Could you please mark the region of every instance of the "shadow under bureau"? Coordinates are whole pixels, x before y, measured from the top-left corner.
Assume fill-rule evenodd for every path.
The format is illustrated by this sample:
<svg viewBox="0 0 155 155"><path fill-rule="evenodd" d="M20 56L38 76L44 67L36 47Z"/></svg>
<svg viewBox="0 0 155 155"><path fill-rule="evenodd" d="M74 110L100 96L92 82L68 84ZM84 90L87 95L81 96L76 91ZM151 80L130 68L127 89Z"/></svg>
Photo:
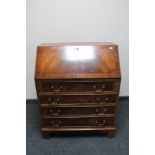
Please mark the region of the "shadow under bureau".
<svg viewBox="0 0 155 155"><path fill-rule="evenodd" d="M65 43L63 44L43 44L37 47L36 65L35 72L35 80L38 102L40 108L40 112L42 119L42 133L44 138L49 138L51 133L57 132L82 131L104 131L107 133L107 137L112 137L115 135L116 127L116 116L119 93L121 77L120 70L118 50L118 46L112 43Z"/></svg>

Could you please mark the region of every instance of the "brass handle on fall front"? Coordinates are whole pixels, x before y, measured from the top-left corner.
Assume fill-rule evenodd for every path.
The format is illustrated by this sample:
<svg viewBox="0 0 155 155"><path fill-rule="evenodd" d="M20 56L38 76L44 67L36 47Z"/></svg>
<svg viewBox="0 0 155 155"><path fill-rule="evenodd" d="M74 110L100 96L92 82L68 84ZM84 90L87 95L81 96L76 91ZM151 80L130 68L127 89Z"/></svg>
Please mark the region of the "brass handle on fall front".
<svg viewBox="0 0 155 155"><path fill-rule="evenodd" d="M104 83L101 87L101 89L97 89L97 87L94 83L93 88L95 92L103 92L105 88L105 87Z"/></svg>
<svg viewBox="0 0 155 155"><path fill-rule="evenodd" d="M51 87L51 91L55 92L59 92L63 90L63 86L60 86L59 89L55 89L54 85L51 85L50 89Z"/></svg>
<svg viewBox="0 0 155 155"><path fill-rule="evenodd" d="M54 127L60 127L62 123L62 121L56 121L52 120L51 122L50 120L50 124Z"/></svg>
<svg viewBox="0 0 155 155"><path fill-rule="evenodd" d="M54 111L52 110L54 109L50 109L49 112L51 115L56 116L60 115L61 111L59 108L56 112Z"/></svg>
<svg viewBox="0 0 155 155"><path fill-rule="evenodd" d="M95 123L96 121L96 125L100 126L104 126L106 124L106 120L96 120Z"/></svg>

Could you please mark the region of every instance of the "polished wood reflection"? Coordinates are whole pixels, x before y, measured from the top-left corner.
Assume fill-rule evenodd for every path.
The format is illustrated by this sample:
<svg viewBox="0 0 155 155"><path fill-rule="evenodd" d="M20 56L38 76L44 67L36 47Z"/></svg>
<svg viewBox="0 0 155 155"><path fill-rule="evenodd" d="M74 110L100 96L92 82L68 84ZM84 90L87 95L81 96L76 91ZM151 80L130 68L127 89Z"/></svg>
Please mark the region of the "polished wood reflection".
<svg viewBox="0 0 155 155"><path fill-rule="evenodd" d="M109 77L115 78L119 78L120 76L120 69L118 53L118 46L114 44L97 43L93 45L90 45L86 43L84 44L85 43L81 44L46 44L38 46L37 50L36 69L35 78L42 79L69 78L111 78Z"/></svg>
<svg viewBox="0 0 155 155"><path fill-rule="evenodd" d="M115 135L116 125L116 116L120 84L121 79L119 59L118 50L118 46L112 43L58 43L54 44L43 44L37 47L36 65L35 72L35 81L37 94L41 117L42 117L42 133L44 138L49 138L51 133L59 132L82 131L103 131L107 133L107 137L112 137Z"/></svg>

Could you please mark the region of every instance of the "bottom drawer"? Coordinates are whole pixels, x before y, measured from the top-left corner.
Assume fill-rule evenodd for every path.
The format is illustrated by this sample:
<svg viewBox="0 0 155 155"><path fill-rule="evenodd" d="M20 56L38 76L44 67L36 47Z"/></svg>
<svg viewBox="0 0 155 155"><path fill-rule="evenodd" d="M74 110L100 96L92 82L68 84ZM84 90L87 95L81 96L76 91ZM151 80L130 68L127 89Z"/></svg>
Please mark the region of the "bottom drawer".
<svg viewBox="0 0 155 155"><path fill-rule="evenodd" d="M95 126L93 127L113 126L114 124L114 117L97 117L89 118L83 117L85 118L43 118L43 125L47 127L64 127L73 126L71 127L76 126L76 127L78 126L80 127L81 126L85 127L92 126L90 127Z"/></svg>

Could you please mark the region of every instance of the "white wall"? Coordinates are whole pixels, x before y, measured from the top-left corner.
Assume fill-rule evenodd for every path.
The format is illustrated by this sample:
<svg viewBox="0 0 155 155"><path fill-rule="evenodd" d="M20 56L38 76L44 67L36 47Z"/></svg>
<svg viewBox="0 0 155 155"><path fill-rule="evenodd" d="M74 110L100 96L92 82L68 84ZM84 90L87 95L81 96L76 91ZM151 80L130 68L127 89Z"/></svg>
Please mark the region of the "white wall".
<svg viewBox="0 0 155 155"><path fill-rule="evenodd" d="M102 42L104 41L109 42L113 42L119 45L122 76L121 90L120 95L123 96L129 95L128 86L129 85L128 58L129 45L128 44L128 0L27 0L27 71L27 99L31 99L36 98L36 95L34 81L34 68L35 62L36 46L42 43L59 42Z"/></svg>

